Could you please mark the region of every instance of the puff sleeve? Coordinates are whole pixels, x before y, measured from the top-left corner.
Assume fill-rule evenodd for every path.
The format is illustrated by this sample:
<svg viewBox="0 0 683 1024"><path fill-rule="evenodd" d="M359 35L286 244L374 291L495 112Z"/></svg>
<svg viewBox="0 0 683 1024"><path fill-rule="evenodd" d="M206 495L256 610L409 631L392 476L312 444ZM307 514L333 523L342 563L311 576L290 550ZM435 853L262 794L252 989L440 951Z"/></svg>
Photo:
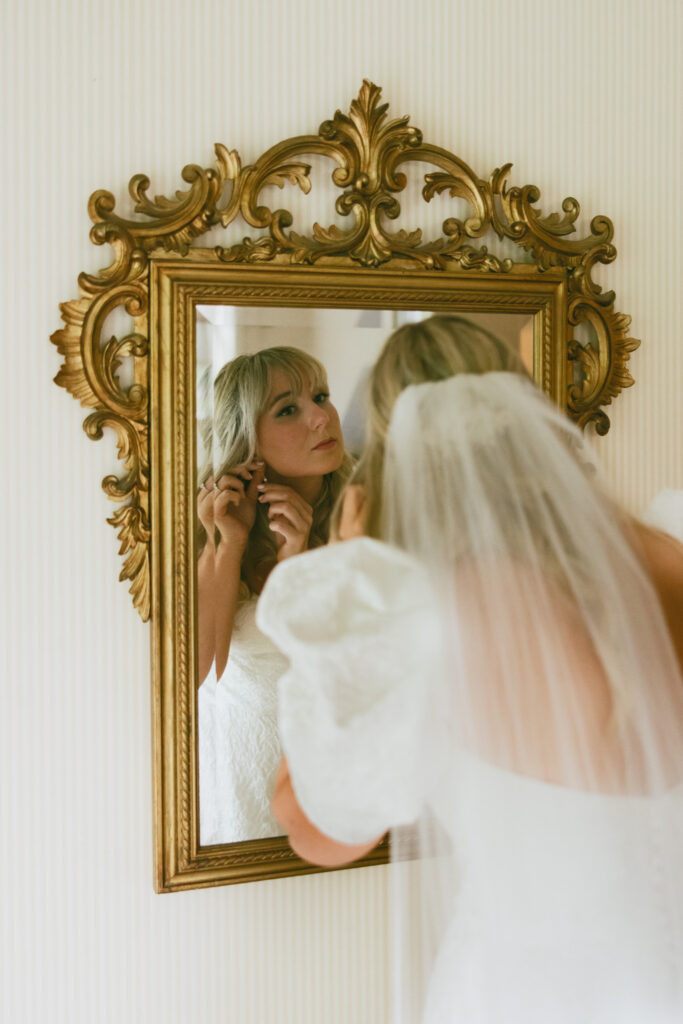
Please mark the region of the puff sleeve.
<svg viewBox="0 0 683 1024"><path fill-rule="evenodd" d="M412 822L421 811L434 759L422 749L434 711L431 697L438 658L436 606L427 575L410 556L386 544L365 537L312 551L282 563L271 574L258 605L257 623L289 659L289 667L279 682L279 727L293 787L304 813L320 831L341 842L360 845L392 827Z"/></svg>

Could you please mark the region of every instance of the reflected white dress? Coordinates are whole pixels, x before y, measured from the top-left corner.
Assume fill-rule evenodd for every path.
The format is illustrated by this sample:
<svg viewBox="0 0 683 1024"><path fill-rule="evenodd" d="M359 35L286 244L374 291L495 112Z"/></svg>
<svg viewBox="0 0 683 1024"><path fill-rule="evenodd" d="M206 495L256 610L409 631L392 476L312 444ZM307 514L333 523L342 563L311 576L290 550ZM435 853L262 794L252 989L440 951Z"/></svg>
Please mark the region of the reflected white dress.
<svg viewBox="0 0 683 1024"><path fill-rule="evenodd" d="M680 811L680 789L657 799L606 795L573 790L514 774L453 749L425 755L417 740L430 714L430 660L435 612L419 573L408 556L375 540L359 539L309 553L274 570L260 600L257 621L292 661L279 686L281 736L296 795L309 819L323 832L342 842L360 844L395 826L409 826L419 818L433 816L451 841L455 879L437 950L424 980L418 1006L402 993L401 983L416 964L410 952L416 896L409 891L421 868L409 860L391 865L397 896L394 923L405 957L396 966L394 1020L411 1024L678 1024L683 1020L683 937L680 933L683 857L677 886L662 870L658 837ZM438 870L438 854L425 873ZM679 820L677 849L683 854Z"/></svg>
<svg viewBox="0 0 683 1024"><path fill-rule="evenodd" d="M277 682L288 664L286 659L256 625L255 616L258 597L254 595L238 606L227 665L221 678L216 680L215 665L198 691L200 841L203 846L281 835L282 830L271 813L270 804L275 776L281 755L277 723Z"/></svg>

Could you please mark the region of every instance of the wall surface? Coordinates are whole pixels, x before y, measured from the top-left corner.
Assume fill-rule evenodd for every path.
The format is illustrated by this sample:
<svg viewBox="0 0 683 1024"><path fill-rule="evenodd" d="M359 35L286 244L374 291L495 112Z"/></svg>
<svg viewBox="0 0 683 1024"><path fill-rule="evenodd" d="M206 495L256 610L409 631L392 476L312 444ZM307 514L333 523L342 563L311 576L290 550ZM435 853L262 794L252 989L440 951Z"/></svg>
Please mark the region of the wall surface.
<svg viewBox="0 0 683 1024"><path fill-rule="evenodd" d="M111 436L94 445L82 433L83 410L51 382L60 362L47 337L60 325L58 303L76 295L76 274L105 265L108 255L89 244L86 199L100 187L122 199L132 173L148 172L154 194L172 194L188 162L210 165L216 140L238 149L247 162L284 137L312 131L338 107L346 110L365 76L380 84L395 116L409 113L428 139L456 152L482 176L511 160L514 182L538 184L544 210L557 210L566 195L578 197L586 218L605 212L615 223L618 260L600 274L644 343L630 362L637 384L613 406L611 434L599 442L610 480L621 500L636 510L663 486L683 486L683 423L681 409L680 122L682 5L675 0L493 0L477 3L454 0L249 0L144 0L3 0L2 68L5 255L3 263L4 359L0 408L5 490L0 507L3 539L1 773L2 920L0 1018L12 1024L187 1024L383 1024L387 1013L386 876L382 868L163 896L152 894L148 629L139 622L117 577L120 564L99 481L116 463Z"/></svg>

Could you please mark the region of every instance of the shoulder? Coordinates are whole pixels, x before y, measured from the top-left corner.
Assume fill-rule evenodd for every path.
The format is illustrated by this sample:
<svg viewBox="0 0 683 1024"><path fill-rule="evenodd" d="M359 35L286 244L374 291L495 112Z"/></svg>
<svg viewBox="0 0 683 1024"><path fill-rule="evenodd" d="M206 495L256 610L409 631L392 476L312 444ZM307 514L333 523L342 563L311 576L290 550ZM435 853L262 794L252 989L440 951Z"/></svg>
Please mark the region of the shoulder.
<svg viewBox="0 0 683 1024"><path fill-rule="evenodd" d="M625 528L632 547L649 578L658 598L681 670L683 671L683 544L671 535L635 520L630 520Z"/></svg>
<svg viewBox="0 0 683 1024"><path fill-rule="evenodd" d="M683 544L673 536L636 520L632 520L630 525L636 551L648 572L657 591L662 595L668 595L673 599L677 599L683 610Z"/></svg>

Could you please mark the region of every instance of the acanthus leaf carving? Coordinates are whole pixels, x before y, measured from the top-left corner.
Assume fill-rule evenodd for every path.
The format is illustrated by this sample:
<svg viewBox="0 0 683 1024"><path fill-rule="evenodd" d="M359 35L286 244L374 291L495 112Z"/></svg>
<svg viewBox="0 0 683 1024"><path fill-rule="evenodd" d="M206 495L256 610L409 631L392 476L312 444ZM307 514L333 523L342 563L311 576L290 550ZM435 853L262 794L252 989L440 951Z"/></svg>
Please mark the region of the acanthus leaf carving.
<svg viewBox="0 0 683 1024"><path fill-rule="evenodd" d="M134 605L138 610L143 621L147 621L150 615L151 607L149 560L149 547L150 535L148 510L146 506L128 505L117 511L106 521L115 528L120 542L119 555L124 556L124 563L118 579L122 582L130 581L131 585L129 590L133 598Z"/></svg>

